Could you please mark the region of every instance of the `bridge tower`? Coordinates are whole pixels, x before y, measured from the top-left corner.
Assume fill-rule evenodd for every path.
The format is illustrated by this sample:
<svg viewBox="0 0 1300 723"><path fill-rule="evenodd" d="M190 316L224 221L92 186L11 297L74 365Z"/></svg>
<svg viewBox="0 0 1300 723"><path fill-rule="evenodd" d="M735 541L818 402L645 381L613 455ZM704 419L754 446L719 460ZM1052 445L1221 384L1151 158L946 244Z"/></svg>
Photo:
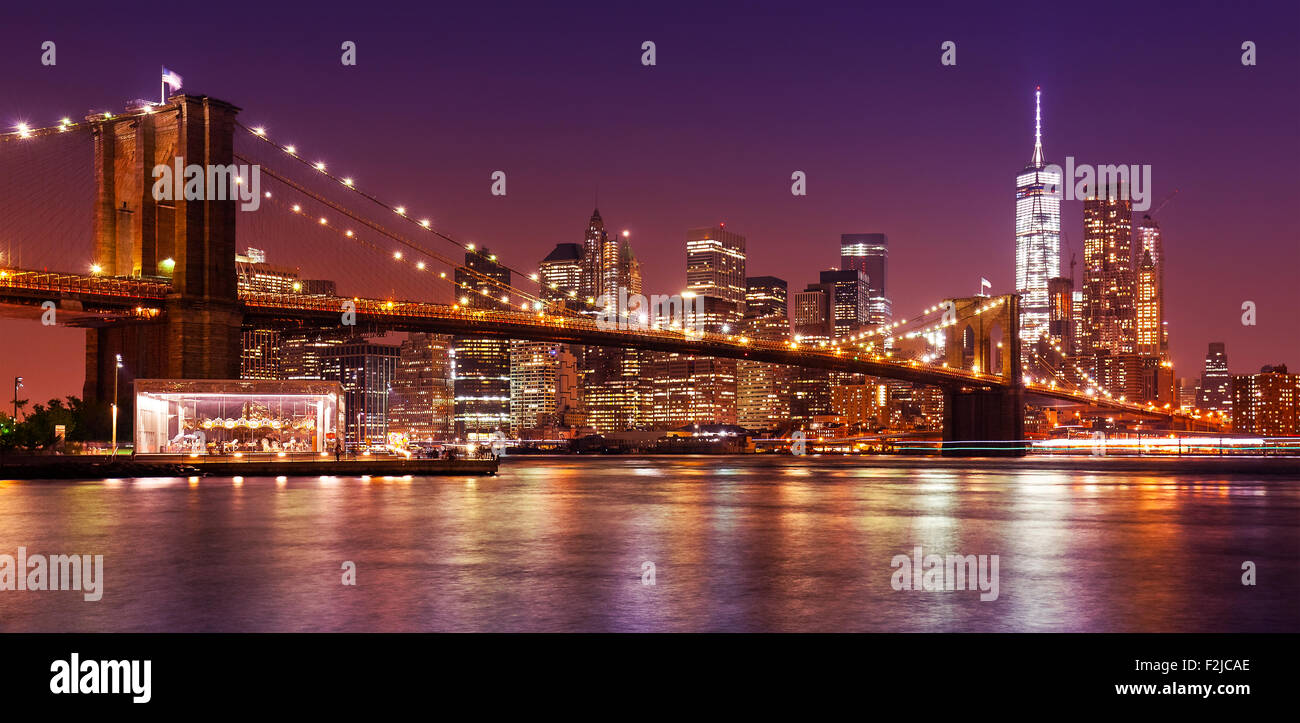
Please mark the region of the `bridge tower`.
<svg viewBox="0 0 1300 723"><path fill-rule="evenodd" d="M989 378L989 385L973 383L945 389L945 409L943 455L948 456L1021 456L1025 454L1024 433L1024 399L1021 352L1019 333L1020 295L1011 294L997 297L976 296L949 300L955 307L957 322L946 336L945 360L949 366L977 371Z"/></svg>
<svg viewBox="0 0 1300 723"><path fill-rule="evenodd" d="M173 290L158 321L145 321L88 330L84 399L98 400L111 398L117 353L124 357L122 399L130 399L133 378L238 378L240 369L240 334L243 315L238 299L235 263L237 200L160 200L154 198L155 166L197 165L205 169L233 164L236 106L205 96L178 94L150 113L112 118L97 115L86 118L93 136L96 191L93 220L94 260L105 275L170 277Z"/></svg>

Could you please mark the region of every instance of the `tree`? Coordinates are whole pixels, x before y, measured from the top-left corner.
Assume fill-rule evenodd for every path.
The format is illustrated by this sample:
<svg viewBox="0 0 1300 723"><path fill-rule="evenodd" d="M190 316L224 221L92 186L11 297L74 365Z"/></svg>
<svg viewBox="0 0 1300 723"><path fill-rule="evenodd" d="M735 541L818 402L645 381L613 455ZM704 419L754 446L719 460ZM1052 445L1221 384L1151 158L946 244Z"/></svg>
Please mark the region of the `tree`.
<svg viewBox="0 0 1300 723"><path fill-rule="evenodd" d="M64 440L70 442L81 442L95 440L107 440L110 435L110 408L107 403L89 404L74 396L67 396L66 400L52 399L45 405L35 404L22 422L0 413L0 449L24 449L30 451L52 449L58 444L57 429L60 425L64 427Z"/></svg>

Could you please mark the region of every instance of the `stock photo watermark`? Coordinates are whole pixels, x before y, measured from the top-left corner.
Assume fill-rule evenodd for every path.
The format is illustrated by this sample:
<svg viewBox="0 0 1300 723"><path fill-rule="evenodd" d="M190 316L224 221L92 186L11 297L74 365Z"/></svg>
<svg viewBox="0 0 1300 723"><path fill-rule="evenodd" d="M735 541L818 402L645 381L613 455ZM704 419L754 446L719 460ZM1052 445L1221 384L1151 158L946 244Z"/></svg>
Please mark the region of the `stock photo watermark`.
<svg viewBox="0 0 1300 723"><path fill-rule="evenodd" d="M240 209L246 211L256 211L260 204L260 166L255 164L213 164L205 166L198 164L184 165L182 157L176 156L172 165L158 164L152 169L152 177L156 179L152 189L154 201L173 201L181 199L188 201L214 201L237 200L241 202Z"/></svg>
<svg viewBox="0 0 1300 723"><path fill-rule="evenodd" d="M75 652L70 655L68 660L54 660L49 668L52 674L49 686L50 692L56 695L79 694L123 694L132 695L132 703L148 703L151 699L151 660L81 660L79 654Z"/></svg>
<svg viewBox="0 0 1300 723"><path fill-rule="evenodd" d="M999 555L923 554L922 546L915 546L912 557L900 553L891 559L891 568L897 568L891 577L891 587L896 591L924 591L928 592L978 590L981 602L997 601L999 594Z"/></svg>
<svg viewBox="0 0 1300 723"><path fill-rule="evenodd" d="M701 331L705 317L705 300L704 296L683 294L667 295L654 294L648 298L641 294L628 294L626 288L619 288L616 296L603 294L595 300L597 308L596 323L602 331L636 331L670 329L694 333Z"/></svg>
<svg viewBox="0 0 1300 723"><path fill-rule="evenodd" d="M1132 201L1134 211L1148 211L1151 206L1152 167L1148 164L1108 165L1075 164L1074 156L1067 156L1065 169L1056 164L1048 164L1043 171L1049 182L1047 193L1059 199L1070 200L1092 200L1098 193L1098 188L1108 189L1120 200ZM1053 175L1060 180L1055 183L1050 182Z"/></svg>
<svg viewBox="0 0 1300 723"><path fill-rule="evenodd" d="M16 555L0 554L0 591L81 591L84 600L93 602L101 600L104 590L103 555L74 555L59 554L47 556L42 554L28 554L27 548L19 546Z"/></svg>

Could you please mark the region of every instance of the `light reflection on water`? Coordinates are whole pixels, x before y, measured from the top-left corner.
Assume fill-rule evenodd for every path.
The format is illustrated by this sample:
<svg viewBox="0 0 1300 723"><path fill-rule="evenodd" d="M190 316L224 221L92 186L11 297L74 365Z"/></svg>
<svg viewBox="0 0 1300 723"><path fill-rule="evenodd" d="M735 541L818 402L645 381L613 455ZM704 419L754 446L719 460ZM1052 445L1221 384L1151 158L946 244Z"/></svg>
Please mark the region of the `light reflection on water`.
<svg viewBox="0 0 1300 723"><path fill-rule="evenodd" d="M689 457L523 458L508 459L496 477L152 478L97 482L0 482L0 554L104 554L106 592L101 602L84 602L77 592L0 591L0 631L547 630L1179 631L1300 630L1300 483L1293 477L1110 470L1100 461L1081 469L1020 462L942 464L924 459ZM995 554L1000 557L999 600L980 603L978 591L894 591L890 561L918 546L928 554ZM1259 585L1240 585L1242 561L1257 563ZM358 587L341 586L342 561L356 562ZM641 585L644 561L655 562L656 586Z"/></svg>

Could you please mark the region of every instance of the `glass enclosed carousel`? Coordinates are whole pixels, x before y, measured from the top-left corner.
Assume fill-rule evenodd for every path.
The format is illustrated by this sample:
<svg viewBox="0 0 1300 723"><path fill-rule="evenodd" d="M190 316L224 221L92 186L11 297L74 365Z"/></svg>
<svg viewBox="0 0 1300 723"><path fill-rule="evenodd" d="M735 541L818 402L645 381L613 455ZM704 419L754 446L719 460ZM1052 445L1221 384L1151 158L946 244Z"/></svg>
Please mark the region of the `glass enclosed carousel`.
<svg viewBox="0 0 1300 723"><path fill-rule="evenodd" d="M341 386L337 382L319 381L207 380L139 380L135 380L135 449L137 454L199 454L212 455L330 452L339 438L344 412Z"/></svg>

